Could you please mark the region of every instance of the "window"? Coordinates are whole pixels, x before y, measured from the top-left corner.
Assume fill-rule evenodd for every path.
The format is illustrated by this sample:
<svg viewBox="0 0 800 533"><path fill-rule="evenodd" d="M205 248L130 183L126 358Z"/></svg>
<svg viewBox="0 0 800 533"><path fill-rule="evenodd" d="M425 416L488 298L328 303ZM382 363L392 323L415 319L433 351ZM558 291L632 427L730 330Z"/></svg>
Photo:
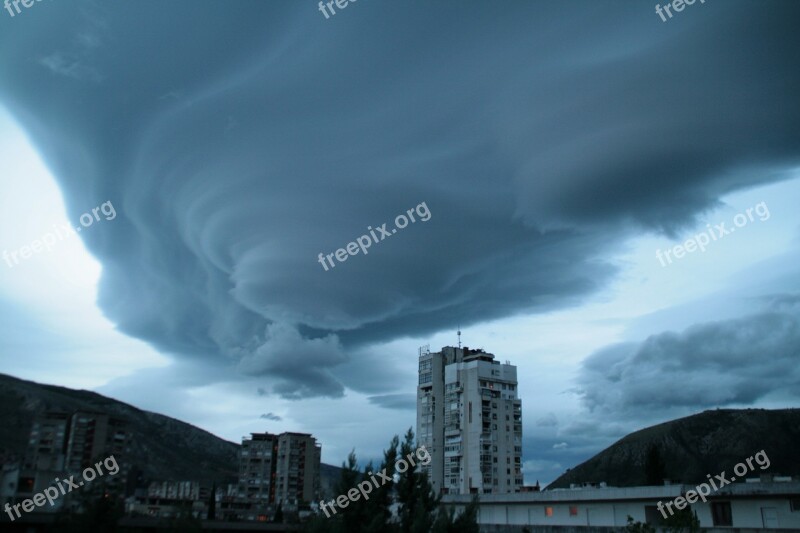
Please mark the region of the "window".
<svg viewBox="0 0 800 533"><path fill-rule="evenodd" d="M552 517L553 515L553 507L548 507L545 507L545 516L548 517Z"/></svg>
<svg viewBox="0 0 800 533"><path fill-rule="evenodd" d="M653 506L645 505L645 522L651 525L660 526L664 524L665 518L657 508L654 504Z"/></svg>
<svg viewBox="0 0 800 533"><path fill-rule="evenodd" d="M569 508L569 512L570 516L577 516L578 514L578 507L576 506L570 506Z"/></svg>
<svg viewBox="0 0 800 533"><path fill-rule="evenodd" d="M730 502L712 502L711 508L713 521L713 526L732 526L732 516Z"/></svg>
<svg viewBox="0 0 800 533"><path fill-rule="evenodd" d="M790 505L792 513L793 512L800 512L800 498L795 498L790 500Z"/></svg>

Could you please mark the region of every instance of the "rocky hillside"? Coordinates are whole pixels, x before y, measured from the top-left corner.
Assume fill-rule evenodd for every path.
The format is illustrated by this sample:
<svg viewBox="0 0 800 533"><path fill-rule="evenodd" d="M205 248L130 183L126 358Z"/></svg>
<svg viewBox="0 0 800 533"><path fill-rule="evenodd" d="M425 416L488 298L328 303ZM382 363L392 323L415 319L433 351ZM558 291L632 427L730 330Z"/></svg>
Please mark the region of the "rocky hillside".
<svg viewBox="0 0 800 533"><path fill-rule="evenodd" d="M81 410L107 413L128 421L131 434L131 451L127 460L142 470L146 478L227 482L234 481L238 470L237 454L239 445L219 438L195 426L161 415L138 409L132 406L92 392L36 383L0 374L0 453L8 459L24 455L33 418L36 414L51 410L70 412Z"/></svg>
<svg viewBox="0 0 800 533"><path fill-rule="evenodd" d="M705 480L707 474L714 475L723 471L731 472L733 466L763 449L772 464L764 473L800 476L800 409L766 410L760 409L710 411L650 427L628 435L592 458L569 471L550 484L547 488L568 488L571 483L607 482L609 486L633 486L646 484L645 464L649 450L655 444L663 460L665 476L674 482L692 484Z"/></svg>

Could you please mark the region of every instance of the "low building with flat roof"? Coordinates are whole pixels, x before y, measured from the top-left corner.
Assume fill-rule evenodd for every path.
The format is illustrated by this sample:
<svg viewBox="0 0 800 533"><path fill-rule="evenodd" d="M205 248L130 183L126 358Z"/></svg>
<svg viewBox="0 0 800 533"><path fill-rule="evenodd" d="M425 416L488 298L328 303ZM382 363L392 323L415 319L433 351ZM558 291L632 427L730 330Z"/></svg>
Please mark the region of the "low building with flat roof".
<svg viewBox="0 0 800 533"><path fill-rule="evenodd" d="M657 503L665 504L696 489L696 485L673 485L630 487L599 487L551 490L503 494L480 494L478 521L483 531L521 532L525 529L545 528L564 531L584 528L613 530L625 527L629 516L635 521L651 524L655 527L662 526L665 521ZM711 531L729 531L733 528L753 530L775 529L800 530L800 481L794 480L764 482L757 479L731 484L711 493L706 500L688 504L688 508L697 514L701 528ZM442 505L461 511L471 500L471 495L443 495Z"/></svg>

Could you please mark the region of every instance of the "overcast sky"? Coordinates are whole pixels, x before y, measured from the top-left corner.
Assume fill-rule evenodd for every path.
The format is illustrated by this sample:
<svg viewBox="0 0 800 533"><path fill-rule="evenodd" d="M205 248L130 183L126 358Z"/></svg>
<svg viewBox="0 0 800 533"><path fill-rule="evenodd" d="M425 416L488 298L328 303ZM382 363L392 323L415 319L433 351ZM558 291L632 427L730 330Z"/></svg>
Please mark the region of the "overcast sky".
<svg viewBox="0 0 800 533"><path fill-rule="evenodd" d="M523 409L525 481L545 483L636 428L717 407L783 407L800 405L800 35L796 30L800 6L795 0L696 2L664 23L647 2L574 2L358 1L327 19L310 0L253 1L37 2L14 16L0 10L0 251L15 252L63 226L79 227L80 216L108 201L115 211L25 259L0 261L0 371L26 379L88 389L189 422L235 442L252 431L311 431L323 445L323 462L339 464L353 447L362 459L377 457L392 436L414 426L418 347L454 345L459 324L464 345L483 348L517 365ZM319 259L423 203L430 214L344 261L323 267ZM704 248L665 261L656 256L703 232L714 237Z"/></svg>

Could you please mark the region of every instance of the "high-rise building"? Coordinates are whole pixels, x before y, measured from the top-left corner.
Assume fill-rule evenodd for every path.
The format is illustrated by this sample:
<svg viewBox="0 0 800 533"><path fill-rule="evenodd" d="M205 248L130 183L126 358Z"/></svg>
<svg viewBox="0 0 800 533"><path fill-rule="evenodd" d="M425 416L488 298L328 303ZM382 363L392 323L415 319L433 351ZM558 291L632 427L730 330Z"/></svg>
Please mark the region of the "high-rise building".
<svg viewBox="0 0 800 533"><path fill-rule="evenodd" d="M521 401L518 397L516 366L494 360L494 355L479 349L444 347L440 352L432 353L426 348L420 349L417 403L417 437L419 445L425 445L431 456L431 462L421 468L427 473L435 491L447 494L496 493L519 492L524 484L521 471L522 441Z"/></svg>
<svg viewBox="0 0 800 533"><path fill-rule="evenodd" d="M87 412L78 411L71 416L66 452L65 466L67 470L76 472L92 466L96 462L113 455L121 466L122 472L117 478L122 479L127 472L127 466L123 465L129 443L128 426L127 422L105 413Z"/></svg>
<svg viewBox="0 0 800 533"><path fill-rule="evenodd" d="M17 472L7 470L3 472L5 495L1 497L8 502L10 493L14 495L10 498L18 503L31 498L53 484L53 478L66 478L67 474L78 474L113 455L119 469L114 475L103 478L103 487L123 487L130 467L127 461L129 446L129 427L126 421L104 413L79 411L71 412L47 411L37 414L32 422L26 454ZM45 512L57 512L68 502L68 498L59 500L55 506L44 506Z"/></svg>
<svg viewBox="0 0 800 533"><path fill-rule="evenodd" d="M295 509L302 504L314 501L319 491L321 448L312 435L308 434L287 432L279 435L268 433L253 433L250 438L243 438L240 456L239 496L256 507L282 504L283 509Z"/></svg>
<svg viewBox="0 0 800 533"><path fill-rule="evenodd" d="M70 416L67 412L45 412L34 418L31 429L24 464L25 469L37 471L43 470L48 471L59 471L64 469L67 437L69 428Z"/></svg>
<svg viewBox="0 0 800 533"><path fill-rule="evenodd" d="M250 438L243 438L240 453L239 496L248 500L269 503L274 501L274 478L277 450L277 436L269 433L252 433Z"/></svg>
<svg viewBox="0 0 800 533"><path fill-rule="evenodd" d="M321 448L310 434L294 433L282 433L278 438L275 502L283 504L284 508L310 502L315 499L319 490L319 485L321 454Z"/></svg>

